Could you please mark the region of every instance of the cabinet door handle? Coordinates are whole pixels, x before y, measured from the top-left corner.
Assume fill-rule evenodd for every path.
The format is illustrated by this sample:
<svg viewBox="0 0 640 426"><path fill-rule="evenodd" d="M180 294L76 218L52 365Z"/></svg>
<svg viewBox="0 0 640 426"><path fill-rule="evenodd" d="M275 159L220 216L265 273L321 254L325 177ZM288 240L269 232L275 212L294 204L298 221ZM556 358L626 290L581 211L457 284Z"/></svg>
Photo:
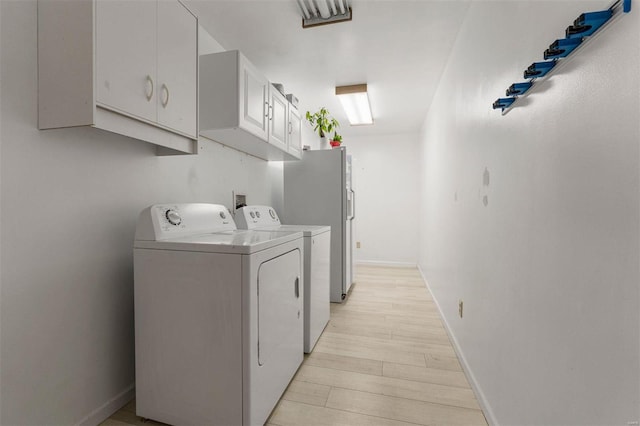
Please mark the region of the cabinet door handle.
<svg viewBox="0 0 640 426"><path fill-rule="evenodd" d="M265 117L268 118L269 116L269 110L270 106L268 102L265 102Z"/></svg>
<svg viewBox="0 0 640 426"><path fill-rule="evenodd" d="M166 108L169 102L169 90L166 84L163 83L162 86L162 91L164 95L163 97L162 104L163 107Z"/></svg>
<svg viewBox="0 0 640 426"><path fill-rule="evenodd" d="M269 120L272 121L273 119L273 109L272 105L269 105Z"/></svg>
<svg viewBox="0 0 640 426"><path fill-rule="evenodd" d="M298 298L299 298L299 281L300 281L299 277L296 277L295 282L294 289L295 293L295 297Z"/></svg>
<svg viewBox="0 0 640 426"><path fill-rule="evenodd" d="M153 80L150 75L147 75L146 78L147 87L146 94L146 99L150 102L153 97L154 91L154 84Z"/></svg>
<svg viewBox="0 0 640 426"><path fill-rule="evenodd" d="M287 133L292 134L293 126L292 128L292 123L290 120L288 124L289 126L289 132Z"/></svg>

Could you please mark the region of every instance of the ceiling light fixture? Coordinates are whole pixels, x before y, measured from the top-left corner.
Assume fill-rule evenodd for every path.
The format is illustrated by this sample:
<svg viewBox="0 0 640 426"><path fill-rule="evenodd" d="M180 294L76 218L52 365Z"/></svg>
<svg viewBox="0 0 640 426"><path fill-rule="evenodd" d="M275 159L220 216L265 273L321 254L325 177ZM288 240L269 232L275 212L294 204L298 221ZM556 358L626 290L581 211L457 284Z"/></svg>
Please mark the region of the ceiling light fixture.
<svg viewBox="0 0 640 426"><path fill-rule="evenodd" d="M302 26L305 28L341 22L352 20L352 12L347 0L297 0L302 16Z"/></svg>
<svg viewBox="0 0 640 426"><path fill-rule="evenodd" d="M357 84L359 85L342 86L336 87L335 92L342 104L344 110L351 125L366 125L373 124L373 120L367 91L367 84Z"/></svg>

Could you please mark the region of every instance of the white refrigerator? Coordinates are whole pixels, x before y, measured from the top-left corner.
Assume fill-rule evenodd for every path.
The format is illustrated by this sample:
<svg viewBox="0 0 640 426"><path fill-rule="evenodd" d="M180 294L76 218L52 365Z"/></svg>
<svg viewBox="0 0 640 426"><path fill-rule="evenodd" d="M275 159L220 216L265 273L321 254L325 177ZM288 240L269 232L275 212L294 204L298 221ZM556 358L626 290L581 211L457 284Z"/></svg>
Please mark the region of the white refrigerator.
<svg viewBox="0 0 640 426"><path fill-rule="evenodd" d="M343 302L353 282L353 225L355 217L355 194L352 188L351 156L347 155L346 147L324 150L303 151L301 161L284 162L284 206L283 223L297 225L331 225L331 261L330 302Z"/></svg>

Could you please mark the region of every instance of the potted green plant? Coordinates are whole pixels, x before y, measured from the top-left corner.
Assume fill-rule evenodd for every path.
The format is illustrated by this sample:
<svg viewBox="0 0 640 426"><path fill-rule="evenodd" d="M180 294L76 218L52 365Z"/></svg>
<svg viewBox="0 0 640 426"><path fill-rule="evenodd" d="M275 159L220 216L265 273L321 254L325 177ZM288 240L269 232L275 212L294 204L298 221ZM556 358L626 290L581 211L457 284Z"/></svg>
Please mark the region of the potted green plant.
<svg viewBox="0 0 640 426"><path fill-rule="evenodd" d="M335 129L339 127L339 122L329 114L328 110L324 107L323 107L313 114L308 111L306 113L306 118L309 123L314 127L313 130L318 132L319 136L323 138L330 133Z"/></svg>
<svg viewBox="0 0 640 426"><path fill-rule="evenodd" d="M342 136L338 134L334 130L334 134L330 142L330 145L333 147L339 147L341 144L342 140Z"/></svg>

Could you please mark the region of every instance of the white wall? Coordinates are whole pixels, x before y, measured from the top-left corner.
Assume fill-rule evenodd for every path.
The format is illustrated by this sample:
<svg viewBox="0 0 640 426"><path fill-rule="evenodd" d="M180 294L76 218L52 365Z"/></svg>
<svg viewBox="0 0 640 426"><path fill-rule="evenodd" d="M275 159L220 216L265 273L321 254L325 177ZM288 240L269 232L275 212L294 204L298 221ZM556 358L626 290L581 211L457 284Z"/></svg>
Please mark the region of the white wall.
<svg viewBox="0 0 640 426"><path fill-rule="evenodd" d="M354 247L355 262L406 265L417 265L418 239L417 229L419 201L419 155L418 134L389 134L366 137L348 137L344 142L348 153L352 155L353 183L356 199L355 240L361 243L360 249Z"/></svg>
<svg viewBox="0 0 640 426"><path fill-rule="evenodd" d="M217 202L231 207L231 190L246 192L251 203L282 205L282 168L280 163L268 163L211 142L201 142L198 156L157 157L153 145L92 129L72 129L41 131L37 130L37 83L36 2L32 0L1 0L1 163L1 227L0 350L1 424L73 424L83 421L96 422L106 413L100 410L114 398L131 396L134 374L132 243L137 215L147 205L162 202Z"/></svg>
<svg viewBox="0 0 640 426"><path fill-rule="evenodd" d="M478 387L491 421L501 425L620 424L639 420L639 212L640 69L639 10L638 5L576 55L567 66L538 88L520 106L504 116L490 107L511 83L522 81L522 71L532 62L541 60L543 51L581 12L606 8L608 2L472 2L423 128L422 212L419 262ZM457 317L458 299L464 299L464 319Z"/></svg>

